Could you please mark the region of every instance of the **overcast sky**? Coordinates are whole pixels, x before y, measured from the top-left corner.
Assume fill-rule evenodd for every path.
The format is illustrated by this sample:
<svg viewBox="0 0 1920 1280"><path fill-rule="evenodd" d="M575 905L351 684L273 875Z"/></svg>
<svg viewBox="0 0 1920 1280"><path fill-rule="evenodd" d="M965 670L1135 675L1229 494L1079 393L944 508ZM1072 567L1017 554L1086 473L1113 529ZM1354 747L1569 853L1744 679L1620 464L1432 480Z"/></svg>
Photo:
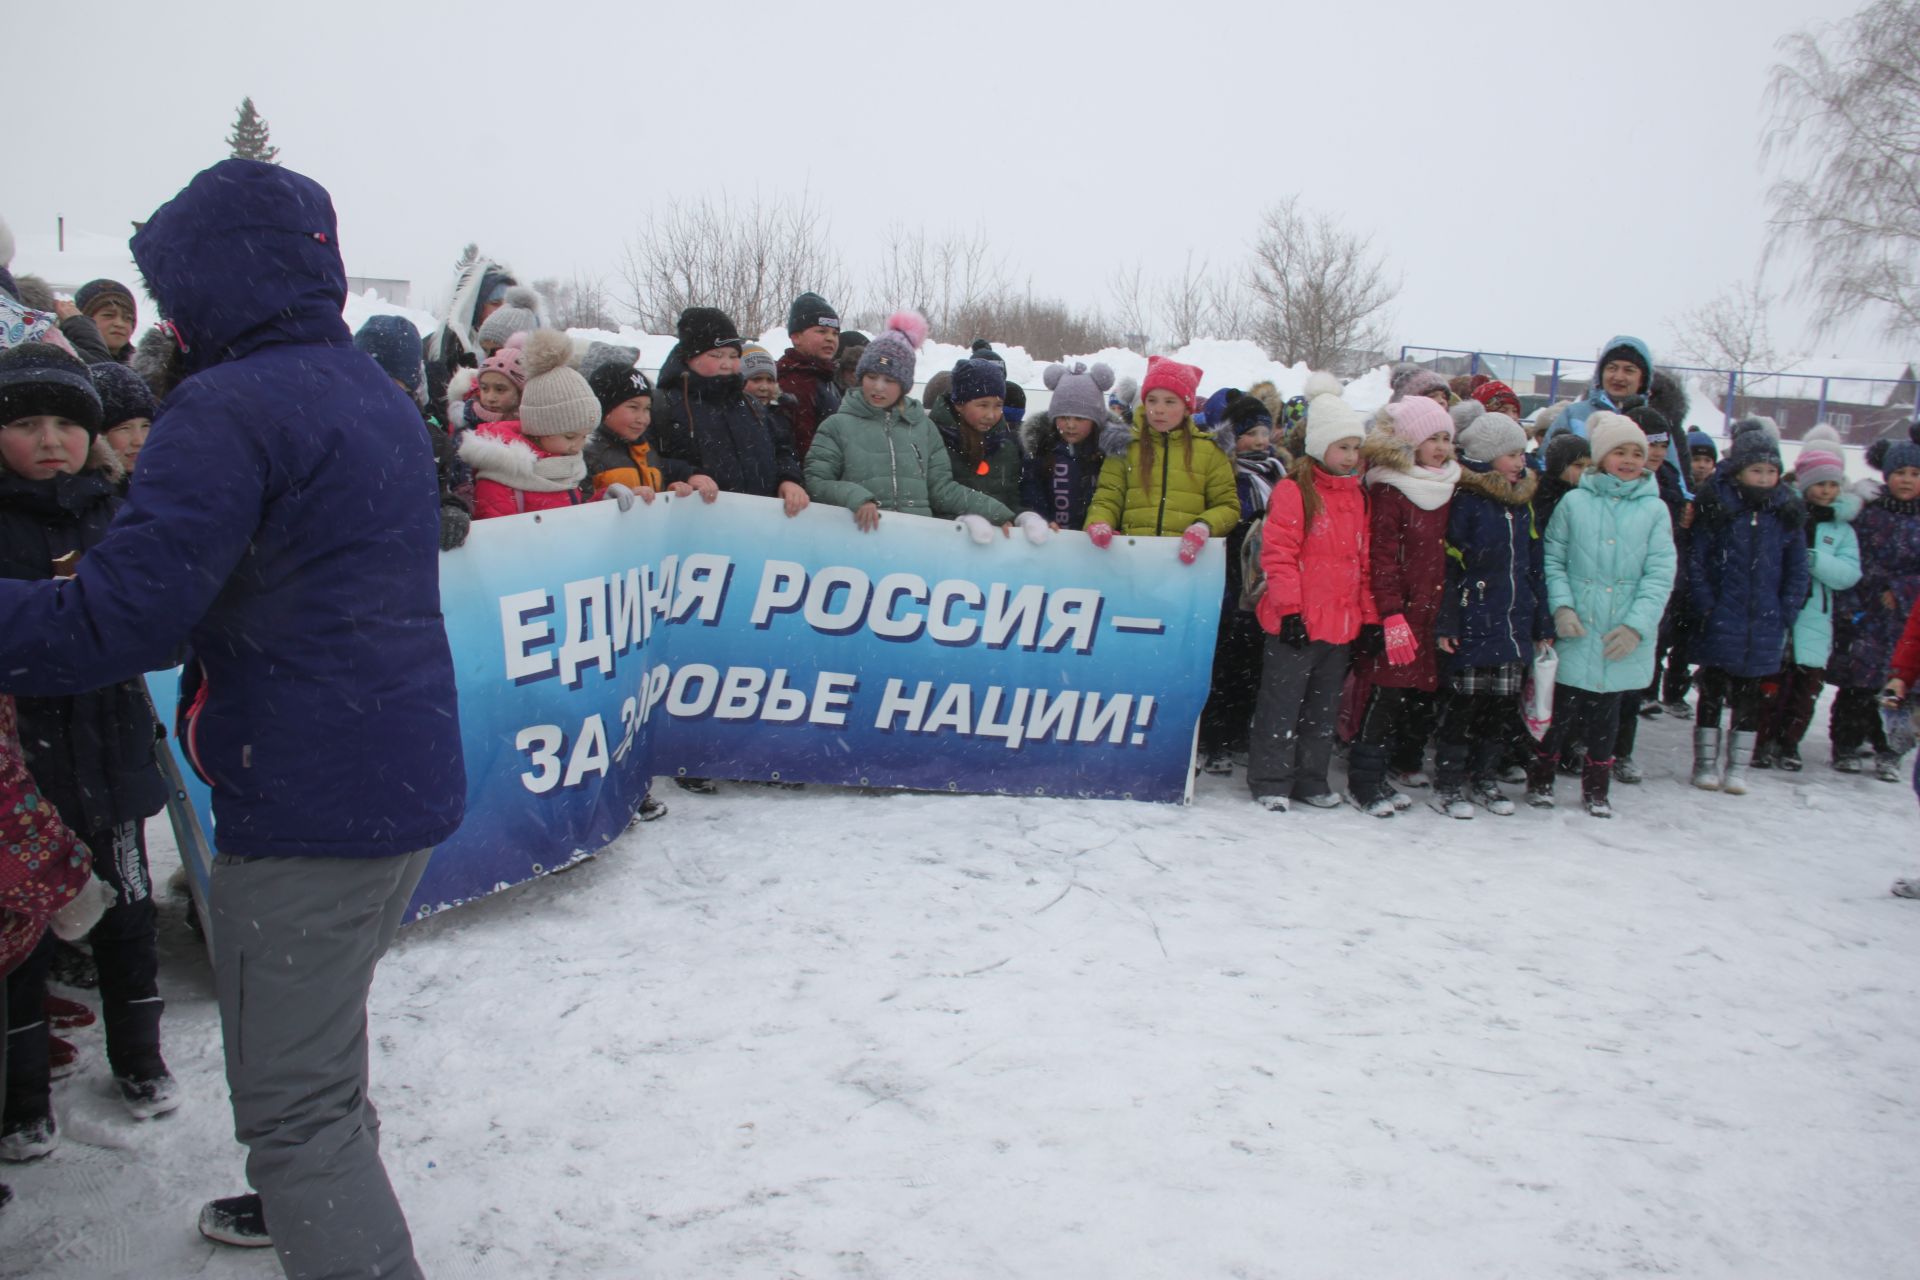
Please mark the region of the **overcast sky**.
<svg viewBox="0 0 1920 1280"><path fill-rule="evenodd" d="M293 5L94 3L14 6L3 21L23 100L0 138L0 211L19 230L123 230L220 157L240 97L252 94L288 164L331 189L350 272L413 279L419 304L444 296L460 245L474 239L522 277L614 273L622 244L651 206L702 193L818 197L849 266L862 275L889 223L990 232L1013 274L1041 293L1102 305L1113 267L1143 258L1148 271L1176 272L1190 250L1219 264L1241 258L1261 208L1292 193L1374 237L1404 281L1392 328L1397 342L1583 356L1614 331L1636 332L1665 348L1679 313L1753 271L1764 241L1766 175L1757 159L1764 83L1782 34L1852 12L1858 0L1624 0L1580 7L1471 0L1449 3L956 4L360 3ZM1790 307L1775 322L1780 345L1843 358L1896 356L1864 330L1811 344Z"/></svg>

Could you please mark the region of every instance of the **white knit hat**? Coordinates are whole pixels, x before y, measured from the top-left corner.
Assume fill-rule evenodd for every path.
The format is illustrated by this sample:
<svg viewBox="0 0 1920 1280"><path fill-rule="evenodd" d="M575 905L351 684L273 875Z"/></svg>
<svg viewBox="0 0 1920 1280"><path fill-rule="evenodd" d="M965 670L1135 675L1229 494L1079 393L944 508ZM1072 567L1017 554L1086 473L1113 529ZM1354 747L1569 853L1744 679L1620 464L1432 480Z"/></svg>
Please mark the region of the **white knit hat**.
<svg viewBox="0 0 1920 1280"><path fill-rule="evenodd" d="M1366 433L1366 424L1361 414L1344 400L1340 380L1330 373L1317 372L1310 375L1304 393L1308 400L1306 419L1305 452L1315 460L1324 462L1326 451L1342 439L1363 439Z"/></svg>
<svg viewBox="0 0 1920 1280"><path fill-rule="evenodd" d="M1601 410L1592 413L1586 421L1591 456L1596 464L1603 462L1607 455L1615 449L1624 445L1637 444L1645 452L1648 440L1641 428L1625 415Z"/></svg>

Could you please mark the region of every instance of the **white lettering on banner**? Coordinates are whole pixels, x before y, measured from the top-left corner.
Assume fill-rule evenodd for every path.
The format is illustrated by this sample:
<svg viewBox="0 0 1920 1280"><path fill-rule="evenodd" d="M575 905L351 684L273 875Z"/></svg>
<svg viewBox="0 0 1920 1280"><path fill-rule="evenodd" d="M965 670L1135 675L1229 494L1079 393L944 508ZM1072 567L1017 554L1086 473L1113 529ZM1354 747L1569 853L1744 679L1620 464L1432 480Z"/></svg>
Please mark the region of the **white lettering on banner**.
<svg viewBox="0 0 1920 1280"><path fill-rule="evenodd" d="M569 688L578 689L584 681L583 669L597 666L607 679L615 675L611 629L608 623L607 579L595 578L567 582L564 587L564 638L559 652L560 680Z"/></svg>
<svg viewBox="0 0 1920 1280"><path fill-rule="evenodd" d="M885 687L874 725L884 732L933 733L948 731L963 735L1000 738L1009 749L1018 749L1023 742L1048 740L1081 744L1144 745L1152 725L1156 696L1149 694L1101 694L1089 691L986 687L979 691L978 712L974 712L974 687L961 683L948 685L936 695L932 681L917 681L910 695L903 680L890 677Z"/></svg>
<svg viewBox="0 0 1920 1280"><path fill-rule="evenodd" d="M1101 592L1092 588L1049 588L1040 584L983 586L969 579L944 579L931 585L919 574L901 572L884 575L875 586L866 571L850 566L825 566L811 573L797 561L767 560L749 619L754 628L767 629L776 616L797 612L811 629L828 635L847 635L863 626L874 635L890 641L912 641L923 635L947 647L984 646L1050 652L1066 648L1084 654L1092 651L1105 602Z"/></svg>
<svg viewBox="0 0 1920 1280"><path fill-rule="evenodd" d="M516 735L515 750L528 754L533 770L519 775L526 789L536 795L546 793L559 783L562 773L557 753L564 744L564 734L559 725L545 724L525 727Z"/></svg>
<svg viewBox="0 0 1920 1280"><path fill-rule="evenodd" d="M532 647L552 640L553 630L549 623L535 620L551 615L553 608L552 598L545 591L533 590L500 597L499 604L508 679L518 685L549 676L555 671L554 655L549 652L534 653Z"/></svg>
<svg viewBox="0 0 1920 1280"><path fill-rule="evenodd" d="M702 625L713 625L718 622L733 571L732 558L716 553L692 553L681 559L679 565L679 592L670 618L675 622L685 622L692 611Z"/></svg>

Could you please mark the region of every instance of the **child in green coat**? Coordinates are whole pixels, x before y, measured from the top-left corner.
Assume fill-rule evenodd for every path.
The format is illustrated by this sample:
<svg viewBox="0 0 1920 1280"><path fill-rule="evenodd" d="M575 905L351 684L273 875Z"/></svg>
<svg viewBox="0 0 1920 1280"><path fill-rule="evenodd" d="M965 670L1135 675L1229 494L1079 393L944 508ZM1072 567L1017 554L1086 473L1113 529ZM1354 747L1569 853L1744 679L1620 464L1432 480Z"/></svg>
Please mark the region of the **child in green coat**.
<svg viewBox="0 0 1920 1280"><path fill-rule="evenodd" d="M1596 461L1558 507L1547 530L1544 556L1548 601L1554 621L1558 666L1551 726L1529 771L1529 793L1549 794L1561 747L1570 741L1598 744L1615 743L1621 694L1646 687L1652 681L1655 640L1675 579L1677 560L1667 509L1647 468L1647 441L1640 428L1623 415L1598 409L1586 420L1591 452ZM1593 817L1612 817L1609 792L1613 760L1590 757L1583 770L1583 801Z"/></svg>
<svg viewBox="0 0 1920 1280"><path fill-rule="evenodd" d="M1180 561L1194 564L1209 537L1226 535L1238 524L1241 515L1233 465L1216 443L1193 423L1192 412L1202 370L1157 355L1149 359L1131 440L1124 452L1107 458L1087 519L1086 532L1096 547L1109 547L1117 530L1128 537L1178 536Z"/></svg>
<svg viewBox="0 0 1920 1280"><path fill-rule="evenodd" d="M805 487L813 500L851 509L857 528L866 533L878 527L882 512L957 518L978 543L990 541L995 523L1009 535L1016 520L1012 511L989 495L964 487L955 480L940 433L915 399L906 393L913 386L916 351L927 335L926 321L914 312L900 312L889 319L888 328L869 344L857 365L858 387L819 428L805 461ZM1043 542L1050 534L1043 517L1024 512L1018 522L1032 542Z"/></svg>

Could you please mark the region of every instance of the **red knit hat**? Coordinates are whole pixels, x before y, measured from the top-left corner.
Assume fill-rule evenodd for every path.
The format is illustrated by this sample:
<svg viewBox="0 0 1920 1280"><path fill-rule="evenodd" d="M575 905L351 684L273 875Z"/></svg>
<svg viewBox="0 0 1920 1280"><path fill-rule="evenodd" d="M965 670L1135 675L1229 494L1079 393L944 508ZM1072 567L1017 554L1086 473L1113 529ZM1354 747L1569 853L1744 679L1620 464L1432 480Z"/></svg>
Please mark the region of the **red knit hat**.
<svg viewBox="0 0 1920 1280"><path fill-rule="evenodd" d="M1193 411L1198 386L1203 375L1200 368L1160 356L1149 356L1146 374L1140 385L1140 399L1143 403L1147 393L1156 389L1168 391L1179 397L1189 412Z"/></svg>
<svg viewBox="0 0 1920 1280"><path fill-rule="evenodd" d="M1479 401L1491 412L1498 412L1508 406L1517 412L1523 409L1516 394L1507 383L1490 379L1474 388L1472 392L1472 398Z"/></svg>

